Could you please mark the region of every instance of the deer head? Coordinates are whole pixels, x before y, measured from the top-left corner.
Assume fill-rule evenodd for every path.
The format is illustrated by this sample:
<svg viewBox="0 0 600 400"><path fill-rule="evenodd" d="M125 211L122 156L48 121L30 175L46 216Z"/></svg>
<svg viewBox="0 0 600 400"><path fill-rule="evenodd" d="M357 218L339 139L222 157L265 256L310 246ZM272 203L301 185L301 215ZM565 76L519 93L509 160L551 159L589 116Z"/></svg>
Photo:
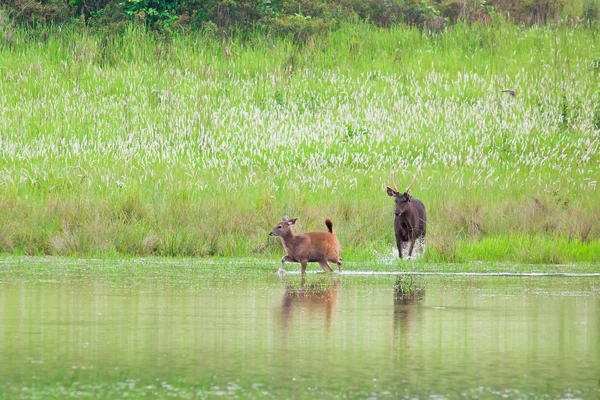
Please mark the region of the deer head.
<svg viewBox="0 0 600 400"><path fill-rule="evenodd" d="M297 218L290 219L286 216L284 216L281 221L276 225L270 233L269 235L272 236L285 236L290 232L291 226L295 224L297 220Z"/></svg>
<svg viewBox="0 0 600 400"><path fill-rule="evenodd" d="M390 174L391 178L394 188L386 187L387 194L391 197L395 197L395 201L396 205L395 214L396 216L400 216L405 213L410 203L412 197L409 193L409 191L414 184L419 171L418 170L415 174L411 183L406 189L404 193L400 193L397 188L393 173Z"/></svg>

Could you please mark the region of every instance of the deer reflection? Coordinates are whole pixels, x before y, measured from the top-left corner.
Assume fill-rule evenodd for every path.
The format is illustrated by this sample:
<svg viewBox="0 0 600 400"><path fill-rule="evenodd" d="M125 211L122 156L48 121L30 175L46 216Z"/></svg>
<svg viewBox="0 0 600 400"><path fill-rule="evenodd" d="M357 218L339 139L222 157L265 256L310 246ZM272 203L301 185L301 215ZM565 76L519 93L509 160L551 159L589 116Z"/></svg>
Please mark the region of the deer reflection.
<svg viewBox="0 0 600 400"><path fill-rule="evenodd" d="M327 327L330 326L335 308L337 304L338 295L338 291L341 281L341 277L327 277L315 282L307 283L304 273L300 278L300 282L296 281L288 282L285 281L285 275L282 279L285 289L281 305L281 323L283 328L289 329L293 323L294 315L302 313L302 315L316 318L323 316Z"/></svg>
<svg viewBox="0 0 600 400"><path fill-rule="evenodd" d="M394 332L400 331L405 333L411 329L415 324L420 310L419 303L425 298L425 289L421 279L411 276L399 276L394 285Z"/></svg>

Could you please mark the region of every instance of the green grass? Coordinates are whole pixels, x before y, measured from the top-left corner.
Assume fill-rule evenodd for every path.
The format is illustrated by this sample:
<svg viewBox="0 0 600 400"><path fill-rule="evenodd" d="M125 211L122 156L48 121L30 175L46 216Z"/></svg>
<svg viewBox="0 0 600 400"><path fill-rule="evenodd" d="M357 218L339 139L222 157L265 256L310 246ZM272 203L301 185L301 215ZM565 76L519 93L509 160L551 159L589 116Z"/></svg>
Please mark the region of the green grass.
<svg viewBox="0 0 600 400"><path fill-rule="evenodd" d="M393 170L400 188L407 186L418 167L421 172L411 193L425 202L429 219L425 262L510 261L520 263L598 262L600 258L599 130L594 122L600 102L600 73L593 62L600 57L600 36L595 28L561 25L523 29L501 21L489 26L458 25L438 36L405 27L382 30L365 24L347 25L304 46L258 34L244 40L235 38L224 41L198 34L160 39L132 25L123 36L103 37L73 29L26 31L7 24L0 26L0 133L0 251L8 254L102 256L281 257L280 241L266 236L283 215L299 216L298 232L324 229L324 217L331 216L347 261L372 260L393 253L392 202L385 192ZM513 86L518 94L513 98L500 91Z"/></svg>

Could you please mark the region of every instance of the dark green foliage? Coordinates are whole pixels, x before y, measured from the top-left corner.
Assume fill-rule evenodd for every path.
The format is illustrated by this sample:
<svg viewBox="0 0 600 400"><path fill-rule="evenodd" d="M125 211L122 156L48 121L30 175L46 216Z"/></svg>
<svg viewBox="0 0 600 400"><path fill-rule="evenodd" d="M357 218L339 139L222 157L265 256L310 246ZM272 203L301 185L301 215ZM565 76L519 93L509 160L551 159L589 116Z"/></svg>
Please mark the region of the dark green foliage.
<svg viewBox="0 0 600 400"><path fill-rule="evenodd" d="M525 0L522 8L524 12L529 18L529 22L534 23L546 23L547 19L556 17L558 13L564 4L564 0Z"/></svg>
<svg viewBox="0 0 600 400"><path fill-rule="evenodd" d="M507 0L490 0L488 1L481 1L480 3L486 3L494 7L496 11L501 12L517 22L521 22L529 24L543 24L558 17L564 5L564 0L525 0L521 1Z"/></svg>
<svg viewBox="0 0 600 400"><path fill-rule="evenodd" d="M442 32L449 24L459 21L488 23L495 14L502 15L518 23L541 24L558 19L564 6L564 0L526 0L517 2L513 0L343 0L335 2L320 0L7 0L2 3L10 18L20 24L61 24L82 16L88 24L98 28L108 24L108 30L117 29L122 20L129 19L166 33L176 30L202 29L225 35L233 31L243 32L259 28L306 43L311 38L334 27L340 22L367 21L384 28L399 24L423 27L431 32ZM600 15L600 6L597 0L579 0L581 16L589 23L596 23Z"/></svg>
<svg viewBox="0 0 600 400"><path fill-rule="evenodd" d="M439 12L433 5L429 5L428 3L416 0L408 0L402 5L400 9L402 17L402 21L411 25L422 26L428 21L434 18Z"/></svg>
<svg viewBox="0 0 600 400"><path fill-rule="evenodd" d="M121 33L125 29L127 20L124 8L123 3L119 2L110 2L105 7L94 13L92 17L88 19L88 25L93 28L109 34L112 33Z"/></svg>
<svg viewBox="0 0 600 400"><path fill-rule="evenodd" d="M266 18L274 16L276 6L270 0L261 0L257 1L249 0L223 0L219 1L187 0L179 0L177 6L177 12L180 17L180 24L190 24L196 27L204 27L206 23L211 23L220 28L234 28L242 30L246 30L255 26Z"/></svg>
<svg viewBox="0 0 600 400"><path fill-rule="evenodd" d="M126 0L121 4L123 7L124 13L131 18L150 25L154 25L167 26L177 21L178 17L175 12L176 6L178 2L175 0Z"/></svg>
<svg viewBox="0 0 600 400"><path fill-rule="evenodd" d="M73 15L74 6L70 3L63 0L48 0L44 1L26 0L7 0L4 4L9 11L9 15L18 23L28 25L50 23L63 23L68 21Z"/></svg>
<svg viewBox="0 0 600 400"><path fill-rule="evenodd" d="M463 0L442 0L438 6L442 16L448 19L450 22L455 23L459 21L474 22L487 22L496 11L495 6L486 1L471 1L467 2Z"/></svg>

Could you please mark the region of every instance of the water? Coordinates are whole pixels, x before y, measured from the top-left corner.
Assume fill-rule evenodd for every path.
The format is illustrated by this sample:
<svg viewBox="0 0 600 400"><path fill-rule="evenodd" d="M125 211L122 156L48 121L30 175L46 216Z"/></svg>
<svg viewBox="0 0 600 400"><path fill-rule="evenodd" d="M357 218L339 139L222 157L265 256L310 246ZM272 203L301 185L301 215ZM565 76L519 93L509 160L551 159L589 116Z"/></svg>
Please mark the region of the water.
<svg viewBox="0 0 600 400"><path fill-rule="evenodd" d="M213 266L202 273L187 270L176 276L161 276L159 270L129 279L126 272L109 275L59 274L56 279L23 277L0 280L0 398L58 398L91 396L105 398L139 397L220 398L335 398L339 397L378 398L456 398L460 397L497 398L597 398L600 375L600 286L598 278L548 277L396 276L336 276L287 274L282 281L274 272L226 273L226 267Z"/></svg>

